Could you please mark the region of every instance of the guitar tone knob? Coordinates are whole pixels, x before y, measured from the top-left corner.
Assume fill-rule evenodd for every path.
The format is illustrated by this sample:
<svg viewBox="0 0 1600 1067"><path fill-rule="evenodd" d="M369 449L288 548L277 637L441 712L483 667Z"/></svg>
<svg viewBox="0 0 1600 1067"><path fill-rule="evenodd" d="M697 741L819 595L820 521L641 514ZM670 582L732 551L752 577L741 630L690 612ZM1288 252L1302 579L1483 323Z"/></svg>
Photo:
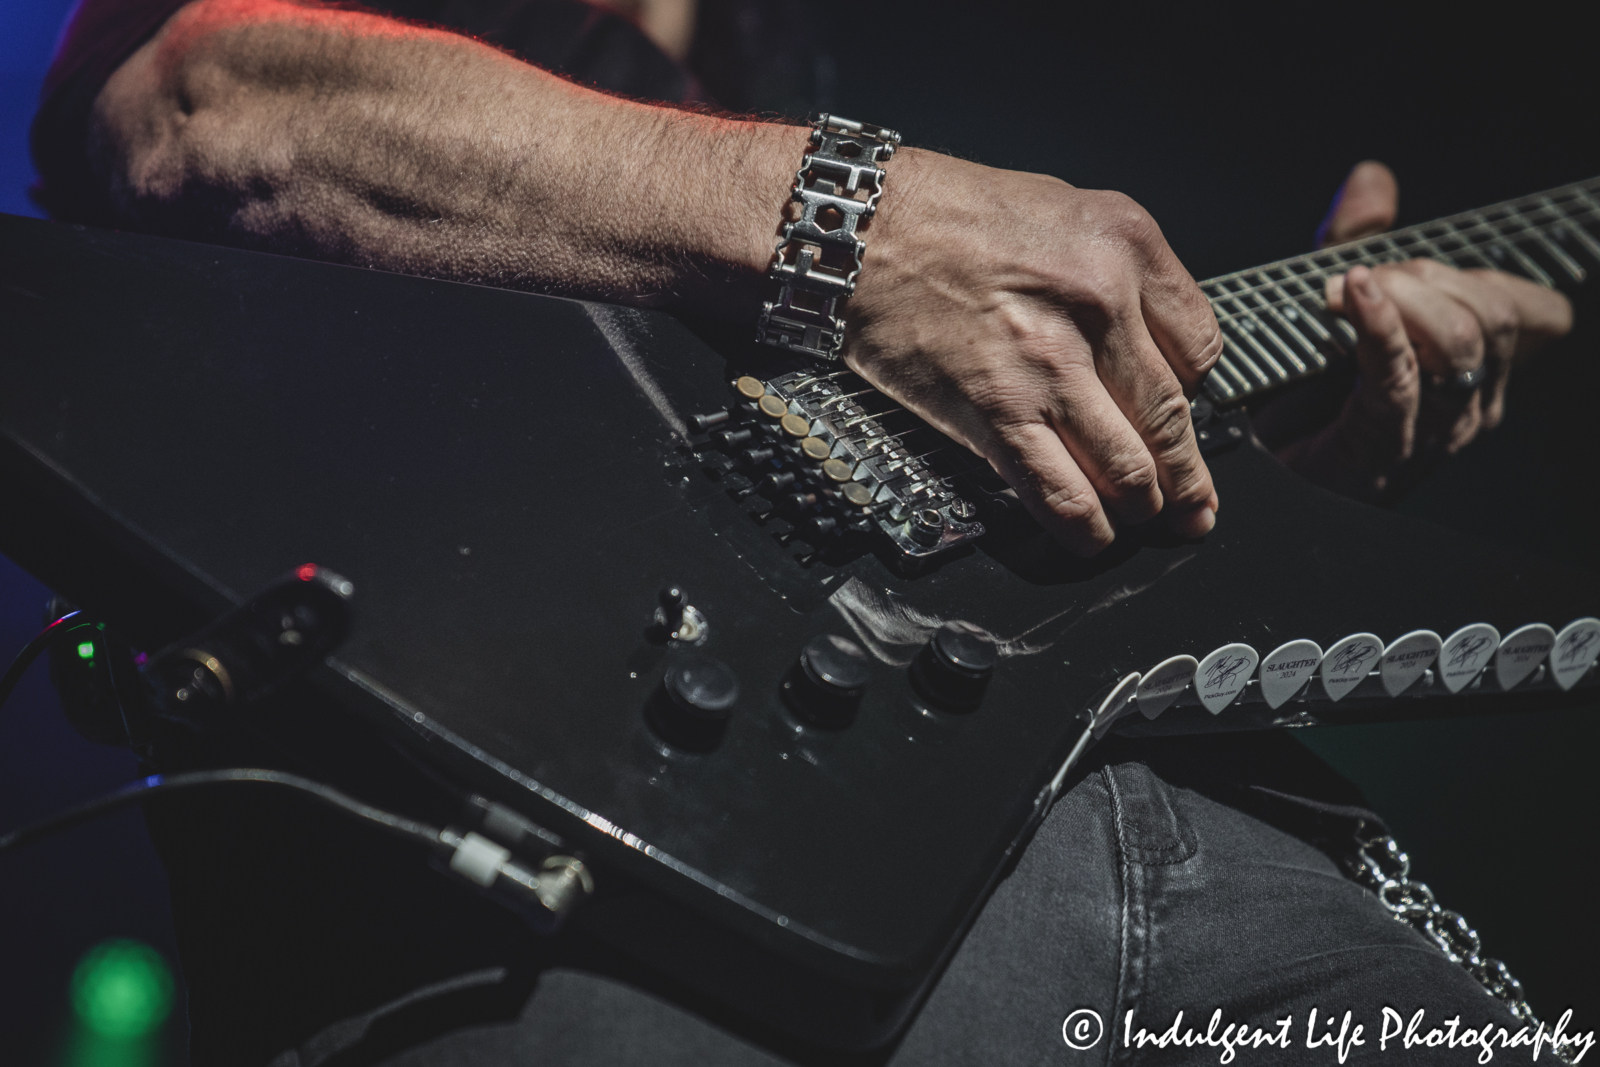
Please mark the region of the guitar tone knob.
<svg viewBox="0 0 1600 1067"><path fill-rule="evenodd" d="M681 748L696 751L705 751L715 747L722 737L739 695L739 682L732 669L714 657L695 653L676 658L666 669L661 685L646 706L646 718L652 729L664 740Z"/></svg>
<svg viewBox="0 0 1600 1067"><path fill-rule="evenodd" d="M821 635L808 641L783 684L782 691L788 705L797 716L810 724L827 728L840 728L852 722L871 674L871 662L865 651L853 640L835 635Z"/></svg>
<svg viewBox="0 0 1600 1067"><path fill-rule="evenodd" d="M931 702L947 710L964 711L978 707L998 661L998 650L988 637L958 623L946 623L937 631L912 663L911 681L919 693Z"/></svg>

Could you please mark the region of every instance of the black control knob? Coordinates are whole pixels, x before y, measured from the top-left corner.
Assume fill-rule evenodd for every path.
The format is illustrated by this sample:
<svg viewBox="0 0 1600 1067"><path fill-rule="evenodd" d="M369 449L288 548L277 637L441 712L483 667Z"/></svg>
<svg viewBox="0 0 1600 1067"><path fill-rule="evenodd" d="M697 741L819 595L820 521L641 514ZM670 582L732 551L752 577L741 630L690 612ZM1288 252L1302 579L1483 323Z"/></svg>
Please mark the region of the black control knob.
<svg viewBox="0 0 1600 1067"><path fill-rule="evenodd" d="M801 719L813 725L829 728L840 728L852 722L871 675L871 662L866 653L855 641L835 635L820 635L806 643L796 664L783 683L783 694L790 708Z"/></svg>
<svg viewBox="0 0 1600 1067"><path fill-rule="evenodd" d="M935 632L929 642L914 660L910 672L913 685L922 696L946 710L958 711L971 710L979 705L998 660L997 650L993 642L985 636L957 623L946 623Z"/></svg>
<svg viewBox="0 0 1600 1067"><path fill-rule="evenodd" d="M738 680L732 669L718 659L701 654L688 654L674 659L667 668L661 686L646 706L646 717L652 729L665 740L681 748L702 751L714 748L721 738L738 698L739 688Z"/></svg>

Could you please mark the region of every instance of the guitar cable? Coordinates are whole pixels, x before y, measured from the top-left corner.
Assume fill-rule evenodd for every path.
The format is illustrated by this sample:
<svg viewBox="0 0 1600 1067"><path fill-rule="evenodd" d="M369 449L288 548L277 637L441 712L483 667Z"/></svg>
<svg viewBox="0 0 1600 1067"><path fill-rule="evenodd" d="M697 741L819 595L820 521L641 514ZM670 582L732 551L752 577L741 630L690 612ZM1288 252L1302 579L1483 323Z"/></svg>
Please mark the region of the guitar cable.
<svg viewBox="0 0 1600 1067"><path fill-rule="evenodd" d="M2 707L27 669L45 649L80 624L81 612L74 610L56 619L47 626L23 648L0 679L0 707Z"/></svg>
<svg viewBox="0 0 1600 1067"><path fill-rule="evenodd" d="M282 771L253 768L231 768L169 775L153 775L127 784L111 792L0 836L0 853L161 794L225 784L251 783L275 786L304 794L328 807L390 834L437 847L444 830L364 803L319 782Z"/></svg>
<svg viewBox="0 0 1600 1067"><path fill-rule="evenodd" d="M441 829L362 803L324 784L297 775L266 769L236 768L169 775L153 775L49 817L0 836L1 852L160 794L227 783L252 783L272 785L300 792L330 807L390 833L439 845ZM52 621L22 649L0 679L0 708L4 705L29 666L51 645L87 622L76 609Z"/></svg>
<svg viewBox="0 0 1600 1067"><path fill-rule="evenodd" d="M223 785L259 784L300 794L380 832L426 846L438 860L438 866L473 885L548 933L554 930L576 904L594 892L593 878L583 861L571 856L553 855L534 866L513 855L511 850L476 832L438 827L364 803L326 784L288 772L259 768L231 768L149 776L0 836L0 854L159 795ZM78 610L55 619L27 644L0 679L1 707L29 666L55 642L84 623Z"/></svg>

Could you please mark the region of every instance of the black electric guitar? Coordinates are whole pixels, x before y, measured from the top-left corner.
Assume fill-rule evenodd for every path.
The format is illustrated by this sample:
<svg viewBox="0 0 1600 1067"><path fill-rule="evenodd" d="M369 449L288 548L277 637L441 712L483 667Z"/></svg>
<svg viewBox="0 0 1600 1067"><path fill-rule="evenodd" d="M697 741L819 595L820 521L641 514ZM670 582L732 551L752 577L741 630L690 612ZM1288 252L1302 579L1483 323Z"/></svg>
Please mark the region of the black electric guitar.
<svg viewBox="0 0 1600 1067"><path fill-rule="evenodd" d="M1228 343L1195 414L1226 513L1199 543L1134 533L1089 563L1062 554L979 464L854 379L746 347L720 353L665 315L9 217L1 218L0 549L150 651L311 560L354 582L352 631L308 682L375 733L586 854L599 889L575 920L752 1017L845 1048L887 1041L905 1021L1011 853L1044 812L1084 728L1148 734L1533 709L1595 699L1600 580L1330 495L1295 478L1252 442L1243 401L1346 359L1353 335L1321 306L1322 277L1351 265L1421 255L1574 285L1600 266L1600 180L1205 282ZM311 732L278 738L328 765ZM269 733L276 724L241 708L240 721Z"/></svg>

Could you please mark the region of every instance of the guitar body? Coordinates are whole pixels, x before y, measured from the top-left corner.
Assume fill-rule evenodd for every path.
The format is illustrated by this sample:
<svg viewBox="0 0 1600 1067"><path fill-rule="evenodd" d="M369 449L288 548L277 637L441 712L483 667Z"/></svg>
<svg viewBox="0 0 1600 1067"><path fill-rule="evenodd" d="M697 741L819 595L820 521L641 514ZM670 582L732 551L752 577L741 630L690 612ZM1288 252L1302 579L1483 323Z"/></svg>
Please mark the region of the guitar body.
<svg viewBox="0 0 1600 1067"><path fill-rule="evenodd" d="M313 682L381 736L567 839L594 863L601 891L578 920L756 1019L839 1046L868 1047L894 1034L1043 808L1040 796L1112 686L1171 657L1243 642L1262 655L1302 637L1326 649L1347 634L1518 627L1600 615L1600 580L1333 496L1298 480L1245 438L1208 456L1223 505L1214 534L1193 544L1131 534L1099 560L1074 561L1024 519L998 516L989 535L911 568L880 547L811 556L781 516L766 516L689 424L692 413L728 408L734 377L770 378L794 365L747 349L721 355L667 316L4 216L0 312L5 387L0 393L0 471L7 494L0 549L151 649L182 634L179 622L219 613L309 559L354 581L355 627ZM1253 689L1216 715L1184 699L1155 720L1133 713L1112 727L1133 734L1536 709L1594 697L1594 671L1564 691L1542 670L1505 694L1489 672L1455 695L1430 677L1395 699L1369 679L1336 704L1316 687L1272 710ZM686 656L712 656L733 671L739 691L724 731L699 751L666 742L647 719L665 670ZM783 694L803 645L822 634L849 638L869 652L868 683L847 725L811 726ZM974 709L940 707L913 684L910 668L933 632L954 621L994 638L1000 658ZM679 586L704 622L702 643L672 642L655 619L663 585ZM725 949L715 970L696 957L707 938Z"/></svg>

